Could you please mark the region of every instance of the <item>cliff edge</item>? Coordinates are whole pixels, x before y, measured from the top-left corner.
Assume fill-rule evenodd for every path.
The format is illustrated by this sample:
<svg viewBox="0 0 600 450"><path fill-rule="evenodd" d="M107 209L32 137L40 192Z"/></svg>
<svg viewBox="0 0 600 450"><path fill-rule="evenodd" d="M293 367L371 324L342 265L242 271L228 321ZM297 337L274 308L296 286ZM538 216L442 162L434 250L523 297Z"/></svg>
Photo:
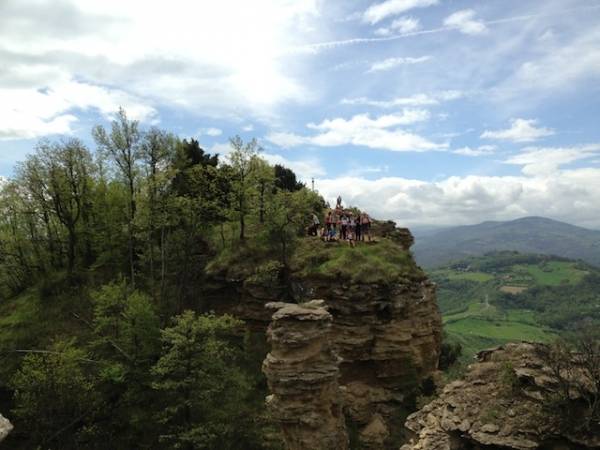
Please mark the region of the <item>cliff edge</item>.
<svg viewBox="0 0 600 450"><path fill-rule="evenodd" d="M11 423L5 418L0 413L0 442L4 440L8 434L12 431L13 427Z"/></svg>
<svg viewBox="0 0 600 450"><path fill-rule="evenodd" d="M409 231L388 226L389 230L374 243L362 243L355 248L339 243L326 243L309 238L302 241L290 261L290 271L287 275L289 301L301 303L320 298L332 319L327 324L330 348L339 358L339 384L346 423L352 439L363 449L377 449L394 448L401 439L402 422L420 384L437 370L442 334L441 318L437 305L434 285L415 263L409 250L413 240ZM238 313L255 323L260 323L265 314L257 309L258 304L270 315L265 306L266 300L280 301L276 294L283 291L274 280L281 280L274 276L271 288L257 283L257 279L250 276L238 286L241 300L234 305ZM293 356L287 362L274 335L290 333L300 341L304 332L308 335L315 331L304 322L304 328L298 326L298 321L282 321L279 311L273 318L269 332L274 351L279 357L279 366L295 363ZM296 374L291 371L286 372L286 379L302 384L305 367ZM265 361L266 373L276 377L271 354ZM276 387L270 379L271 391L277 395ZM274 415L276 421L286 420L283 416ZM331 401L325 395L322 399L324 404Z"/></svg>
<svg viewBox="0 0 600 450"><path fill-rule="evenodd" d="M548 404L561 388L551 369L540 356L547 347L543 344L523 343L511 343L498 348L478 353L478 362L471 365L465 377L444 387L439 397L409 417L405 426L414 433L410 443L403 446L403 450L506 449L583 450L600 448L600 434L597 429L574 433L572 427L562 428L558 422L563 418L548 413ZM576 406L581 393L569 391L569 402Z"/></svg>

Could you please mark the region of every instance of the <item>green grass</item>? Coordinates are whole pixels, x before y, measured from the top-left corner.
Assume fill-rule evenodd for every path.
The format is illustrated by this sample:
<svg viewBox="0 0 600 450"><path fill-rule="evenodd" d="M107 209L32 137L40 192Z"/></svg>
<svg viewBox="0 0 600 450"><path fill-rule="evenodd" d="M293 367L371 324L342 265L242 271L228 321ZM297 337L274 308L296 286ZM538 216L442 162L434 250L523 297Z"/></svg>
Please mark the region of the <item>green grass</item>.
<svg viewBox="0 0 600 450"><path fill-rule="evenodd" d="M576 284L580 282L587 273L587 272L576 267L576 263L563 261L550 261L542 264L532 265L520 265L514 266L515 271L524 271L528 273L538 285L555 286L563 284Z"/></svg>
<svg viewBox="0 0 600 450"><path fill-rule="evenodd" d="M487 348L513 341L527 341L546 342L556 337L554 332L542 326L537 322L533 311L514 309L503 311L491 305L478 302L470 304L466 310L455 314L450 314L443 317L445 330L452 339L460 342L463 347L463 358L469 358L477 352Z"/></svg>
<svg viewBox="0 0 600 450"><path fill-rule="evenodd" d="M482 272L467 272L448 270L439 270L441 271L436 271L436 275L440 277L444 277L450 280L462 280L478 282L486 282L494 279L493 275Z"/></svg>
<svg viewBox="0 0 600 450"><path fill-rule="evenodd" d="M35 286L12 298L3 300L0 304L0 386L8 381L8 374L12 374L19 365L23 354L14 350L45 349L56 338L71 336L77 336L84 338L89 335L90 331L83 323L74 318L73 313L77 313L85 317L90 308L84 292L65 292L45 297L41 295L39 286Z"/></svg>
<svg viewBox="0 0 600 450"><path fill-rule="evenodd" d="M535 324L530 324L518 322L514 322L509 320L488 319L473 317L446 324L446 330L452 333L455 333L485 337L498 340L505 340L510 341L517 340L527 340L543 342L551 339L552 334L546 331Z"/></svg>
<svg viewBox="0 0 600 450"><path fill-rule="evenodd" d="M392 283L403 278L423 278L423 273L416 265L410 254L393 242L382 237L375 243L360 243L355 247L351 247L345 243L334 242L330 243L323 242L317 238L301 239L292 259L292 270L297 272L302 276L308 277L312 276L329 279L343 279L357 283Z"/></svg>

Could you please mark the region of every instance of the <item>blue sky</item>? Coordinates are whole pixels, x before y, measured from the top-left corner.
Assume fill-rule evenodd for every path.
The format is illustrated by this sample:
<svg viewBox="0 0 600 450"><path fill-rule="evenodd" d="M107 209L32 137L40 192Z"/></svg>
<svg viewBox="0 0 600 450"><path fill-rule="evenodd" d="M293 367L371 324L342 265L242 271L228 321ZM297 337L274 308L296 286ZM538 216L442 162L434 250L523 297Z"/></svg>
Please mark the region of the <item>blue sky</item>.
<svg viewBox="0 0 600 450"><path fill-rule="evenodd" d="M330 200L341 194L345 201L406 225L448 225L540 215L600 229L600 0L513 1L509 0L403 0L363 1L275 0L200 2L126 2L114 0L3 0L0 9L0 175L10 176L15 163L34 148L40 138L68 135L81 137L93 147L89 132L95 123L108 123L120 105L145 126L157 125L185 137L196 137L207 150L227 154L230 135L259 139L265 159L290 166L306 181L314 177L317 189Z"/></svg>

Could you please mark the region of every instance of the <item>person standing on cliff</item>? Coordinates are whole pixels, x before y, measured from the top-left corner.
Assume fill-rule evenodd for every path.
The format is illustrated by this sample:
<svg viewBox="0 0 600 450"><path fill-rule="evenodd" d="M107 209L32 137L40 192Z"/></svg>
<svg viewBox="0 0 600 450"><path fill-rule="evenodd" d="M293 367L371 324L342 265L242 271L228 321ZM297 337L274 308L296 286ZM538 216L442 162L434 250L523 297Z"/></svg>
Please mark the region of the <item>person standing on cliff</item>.
<svg viewBox="0 0 600 450"><path fill-rule="evenodd" d="M358 242L362 240L362 213L359 213L355 221L355 234L356 242Z"/></svg>
<svg viewBox="0 0 600 450"><path fill-rule="evenodd" d="M368 236L368 240L370 243L371 239L370 230L371 224L371 220L368 214L366 213L362 213L360 218L362 235L362 239L364 242L365 235Z"/></svg>
<svg viewBox="0 0 600 450"><path fill-rule="evenodd" d="M338 198L337 196L336 209L341 209L342 207L342 198L339 194Z"/></svg>
<svg viewBox="0 0 600 450"><path fill-rule="evenodd" d="M310 233L313 236L317 236L320 223L319 219L315 213L312 214Z"/></svg>

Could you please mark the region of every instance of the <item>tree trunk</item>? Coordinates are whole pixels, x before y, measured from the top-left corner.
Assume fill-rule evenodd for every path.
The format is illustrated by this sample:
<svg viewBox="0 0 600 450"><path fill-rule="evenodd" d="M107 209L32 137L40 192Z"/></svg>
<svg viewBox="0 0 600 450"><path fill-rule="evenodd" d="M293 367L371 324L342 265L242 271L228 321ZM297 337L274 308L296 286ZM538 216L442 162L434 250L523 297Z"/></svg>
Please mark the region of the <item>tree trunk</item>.
<svg viewBox="0 0 600 450"><path fill-rule="evenodd" d="M69 226L68 229L68 271L72 275L75 264L76 239L76 234L74 226Z"/></svg>

